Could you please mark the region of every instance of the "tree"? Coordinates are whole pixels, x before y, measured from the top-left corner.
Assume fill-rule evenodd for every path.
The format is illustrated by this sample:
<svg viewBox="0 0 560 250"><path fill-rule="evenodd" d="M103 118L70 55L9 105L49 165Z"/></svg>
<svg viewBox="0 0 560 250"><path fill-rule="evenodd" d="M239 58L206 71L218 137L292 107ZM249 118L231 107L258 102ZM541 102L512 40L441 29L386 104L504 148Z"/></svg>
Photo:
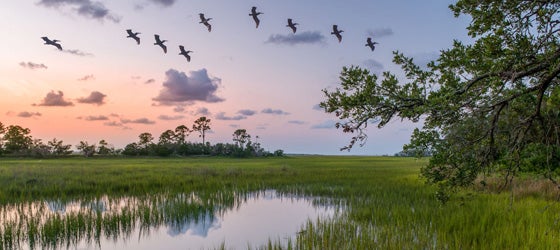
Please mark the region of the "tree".
<svg viewBox="0 0 560 250"><path fill-rule="evenodd" d="M25 151L30 149L33 145L33 140L30 135L30 129L26 128L16 125L9 125L5 130L3 135L4 145L4 150L8 153L25 153Z"/></svg>
<svg viewBox="0 0 560 250"><path fill-rule="evenodd" d="M340 78L341 86L333 91L322 90L327 99L320 104L328 113L333 113L341 120L336 126L344 132L354 134L348 146L342 149L351 149L355 143L365 144L367 136L363 129L375 122L380 129L393 119L406 119L416 122L423 121L423 127L414 131L409 144L405 145L404 149L421 153L430 152L432 156L428 165L421 170L422 174L429 182L439 184L442 191L455 187L471 185L480 174L504 170L509 182L526 163L522 158L537 148L542 148L543 160L535 162L542 173L556 183L554 170L560 165L560 91L559 87L560 61L560 1L531 1L527 0L487 1L460 0L450 8L456 15L469 15L472 21L467 29L474 42L468 45L456 40L450 49L442 50L438 59L423 68L401 53L395 52L393 61L402 68L405 77L399 78L396 73L384 72L381 78L364 69L352 66L343 68ZM398 80L405 78L405 83Z"/></svg>
<svg viewBox="0 0 560 250"><path fill-rule="evenodd" d="M175 143L181 145L186 143L186 137L193 131L184 125L180 125L175 128Z"/></svg>
<svg viewBox="0 0 560 250"><path fill-rule="evenodd" d="M233 141L242 149L243 149L246 142L250 140L251 136L247 133L246 129L238 129L234 131L233 136Z"/></svg>
<svg viewBox="0 0 560 250"><path fill-rule="evenodd" d="M161 134L159 138L159 142L158 143L162 145L166 145L173 144L176 136L174 131L172 130L166 130Z"/></svg>
<svg viewBox="0 0 560 250"><path fill-rule="evenodd" d="M200 137L202 137L202 143L205 144L205 132L211 129L210 127L211 119L207 119L205 116L201 117L196 120L195 121L193 125L193 131L196 131L200 133Z"/></svg>
<svg viewBox="0 0 560 250"><path fill-rule="evenodd" d="M176 135L174 131L172 130L166 130L160 135L158 144L153 148L154 153L159 156L168 156L176 152L177 152L178 144L175 143Z"/></svg>
<svg viewBox="0 0 560 250"><path fill-rule="evenodd" d="M50 147L51 153L51 154L60 156L63 155L68 155L72 153L71 147L73 146L71 144L67 144L65 145L62 140L58 140L55 138L54 138L50 141L48 141L48 146Z"/></svg>
<svg viewBox="0 0 560 250"><path fill-rule="evenodd" d="M79 143L81 144L77 145L76 144L76 148L82 152L85 157L90 157L94 155L96 151L96 146L95 144L89 145L89 143L85 141L80 141Z"/></svg>
<svg viewBox="0 0 560 250"><path fill-rule="evenodd" d="M98 145L97 150L97 154L102 155L109 155L114 153L115 151L114 147L112 146L107 142L103 139L98 142L99 147Z"/></svg>
<svg viewBox="0 0 560 250"><path fill-rule="evenodd" d="M259 136L255 136L255 142L251 144L252 149L255 156L263 156L265 154L265 150L261 147L261 143L258 141L260 137Z"/></svg>
<svg viewBox="0 0 560 250"><path fill-rule="evenodd" d="M146 132L139 134L139 143L137 143L141 146L146 146L150 144L154 139L154 138L151 133Z"/></svg>
<svg viewBox="0 0 560 250"><path fill-rule="evenodd" d="M133 142L134 143L127 144L123 150L122 153L123 155L134 156L138 156L140 153L140 149L137 143Z"/></svg>
<svg viewBox="0 0 560 250"><path fill-rule="evenodd" d="M139 141L137 144L137 145L139 149L139 153L142 155L147 155L150 153L150 149L153 145L153 142L154 138L151 133L146 132L139 134Z"/></svg>
<svg viewBox="0 0 560 250"><path fill-rule="evenodd" d="M34 139L30 154L31 155L35 157L39 157L40 158L45 157L52 154L52 147L49 145L44 144L41 139Z"/></svg>

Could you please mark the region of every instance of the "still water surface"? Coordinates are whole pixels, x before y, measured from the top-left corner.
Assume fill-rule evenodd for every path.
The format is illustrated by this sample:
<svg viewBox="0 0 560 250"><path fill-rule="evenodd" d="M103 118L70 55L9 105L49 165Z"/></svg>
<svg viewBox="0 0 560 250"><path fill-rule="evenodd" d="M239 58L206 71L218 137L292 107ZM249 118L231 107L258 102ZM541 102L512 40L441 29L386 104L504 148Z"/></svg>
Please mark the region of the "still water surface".
<svg viewBox="0 0 560 250"><path fill-rule="evenodd" d="M222 215L216 216L212 219L208 216L202 220L177 227L165 227L153 232L145 239L132 239L116 242L106 241L101 243L103 249L196 249L217 248L224 242L227 249L247 249L249 244L253 248L266 244L269 238L273 241L278 240L286 243L290 237L295 244L296 233L301 230L301 226L309 219L313 220L318 217L332 216L336 210L332 207L314 206L310 199L281 197L271 190L264 195L250 199L237 208L227 211Z"/></svg>
<svg viewBox="0 0 560 250"><path fill-rule="evenodd" d="M54 218L75 217L79 213L89 214L92 222L83 222L93 226L76 226L79 233L65 240L58 237L54 243L40 242L41 236L35 236L34 249L51 248L84 249L219 249L223 243L227 249L252 249L266 245L269 240L287 245L289 240L295 244L297 234L307 220L334 216L340 208L314 198L290 195L282 195L272 190L245 195L241 198L237 197L234 202L227 205L214 203L210 206L206 203L185 215L180 210L193 207L192 203L200 202L199 198L194 194L177 196L171 201L159 198L154 201L141 201L131 198L109 199L105 197L94 202L47 202L31 204L25 209L18 208L19 212L6 208L1 210L6 221L15 220L27 211L32 213L26 216L38 218L39 225ZM26 241L20 243L19 247L30 250L29 236L25 236ZM127 218L116 222L107 218L123 216Z"/></svg>

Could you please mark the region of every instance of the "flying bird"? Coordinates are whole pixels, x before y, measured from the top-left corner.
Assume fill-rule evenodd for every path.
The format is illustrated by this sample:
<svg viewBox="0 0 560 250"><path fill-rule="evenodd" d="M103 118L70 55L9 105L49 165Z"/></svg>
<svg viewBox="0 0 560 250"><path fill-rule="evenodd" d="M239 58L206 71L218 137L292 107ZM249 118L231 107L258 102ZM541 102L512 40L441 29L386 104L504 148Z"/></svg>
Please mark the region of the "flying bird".
<svg viewBox="0 0 560 250"><path fill-rule="evenodd" d="M168 40L160 40L160 39L159 35L155 34L154 36L156 41L157 42L153 44L156 45L158 45L163 49L164 53L167 53L167 47L163 44Z"/></svg>
<svg viewBox="0 0 560 250"><path fill-rule="evenodd" d="M338 30L338 26L337 25L333 25L333 32L330 33L334 35L338 38L339 44L342 40L342 38L341 33L345 31L341 30Z"/></svg>
<svg viewBox="0 0 560 250"><path fill-rule="evenodd" d="M296 34L297 27L296 29L296 25L298 25L298 23L294 23L291 18L288 18L288 25L286 25L286 26L291 28L294 34L295 32Z"/></svg>
<svg viewBox="0 0 560 250"><path fill-rule="evenodd" d="M205 18L204 14L203 13L199 13L199 16L201 21L198 23L200 23L204 24L207 28L210 33L211 30L211 24L207 21L209 21L213 18Z"/></svg>
<svg viewBox="0 0 560 250"><path fill-rule="evenodd" d="M250 12L249 16L253 16L252 17L256 24L256 28L258 28L260 21L258 17L258 15L263 14L262 12L257 12L256 8L258 7L253 6L251 10L251 14Z"/></svg>
<svg viewBox="0 0 560 250"><path fill-rule="evenodd" d="M191 58L189 54L188 56L189 53L194 52L189 50L186 51L183 45L179 45L179 46L181 53L178 54L181 55L185 56L188 62L190 62Z"/></svg>
<svg viewBox="0 0 560 250"><path fill-rule="evenodd" d="M140 39L137 35L142 33L136 32L132 32L132 30L130 29L128 29L126 30L128 34L127 38L131 38L135 40L138 43L136 44L140 44Z"/></svg>
<svg viewBox="0 0 560 250"><path fill-rule="evenodd" d="M375 44L380 44L376 42L372 42L372 41L371 37L368 37L367 39L367 43L364 45L370 47L373 52L375 49Z"/></svg>
<svg viewBox="0 0 560 250"><path fill-rule="evenodd" d="M51 40L47 37L40 37L46 42L43 44L50 45L57 47L60 50L62 50L62 46L57 42L61 42L58 40Z"/></svg>

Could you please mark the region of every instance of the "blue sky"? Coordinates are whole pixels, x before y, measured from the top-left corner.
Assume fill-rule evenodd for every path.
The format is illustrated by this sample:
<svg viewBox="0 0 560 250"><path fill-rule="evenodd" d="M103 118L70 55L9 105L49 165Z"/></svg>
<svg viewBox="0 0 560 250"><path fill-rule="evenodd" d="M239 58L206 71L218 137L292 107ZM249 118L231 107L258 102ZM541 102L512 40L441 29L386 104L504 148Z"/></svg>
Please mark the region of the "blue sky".
<svg viewBox="0 0 560 250"><path fill-rule="evenodd" d="M210 142L230 142L235 129L244 128L269 150L281 149L289 153L326 154L392 154L399 151L417 124L395 121L380 131L373 126L368 129L369 140L363 148L356 147L350 152L340 152L339 148L347 144L351 136L334 128L335 117L315 108L324 98L321 89L335 89L342 66L357 65L378 72L386 71L401 72L392 62L392 52L398 50L422 63L436 58L439 50L450 47L454 39L469 41L465 28L469 21L466 17L455 18L448 8L451 1L318 1L136 0L109 1L81 0L32 0L3 3L0 14L3 18L0 28L7 34L0 42L0 121L6 125L15 124L30 128L34 137L49 140L56 137L74 145L82 139L93 143L104 139L118 147L137 140L139 133L150 132L157 138L165 129L173 129L180 124L191 125L195 119L203 115L212 119L212 133L207 137ZM42 36L60 40L64 51L43 44ZM258 29L249 15L252 5L262 12ZM154 33L167 40L168 54L154 44ZM199 21L199 12L211 18L212 32L208 31ZM344 30L341 44L331 33L333 23ZM141 45L126 36L126 28L140 33ZM286 26L289 17L299 24L295 36ZM367 36L380 43L373 52L365 46ZM179 52L179 44L192 51L190 63ZM193 134L189 139L195 141L201 140Z"/></svg>

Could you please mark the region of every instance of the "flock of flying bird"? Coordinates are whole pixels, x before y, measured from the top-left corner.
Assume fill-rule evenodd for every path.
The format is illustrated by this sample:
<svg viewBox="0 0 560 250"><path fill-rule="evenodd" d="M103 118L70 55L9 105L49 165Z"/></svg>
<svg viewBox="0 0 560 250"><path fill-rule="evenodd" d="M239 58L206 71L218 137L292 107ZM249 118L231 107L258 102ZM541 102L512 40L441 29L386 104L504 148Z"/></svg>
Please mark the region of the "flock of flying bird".
<svg viewBox="0 0 560 250"><path fill-rule="evenodd" d="M259 15L263 14L262 12L258 12L257 7L253 6L249 14L253 19L256 25L256 28L258 28L260 23ZM164 53L167 53L167 47L164 43L168 40L161 40L159 34L154 34L155 40L154 45L157 45L161 47ZM212 25L208 22L213 18L206 18L204 14L200 12L199 16L201 24L205 25L209 32L211 32ZM51 40L47 37L42 37L46 45L50 45L54 46L60 50L63 50L59 40ZM341 33L345 31L338 29L338 25L333 25L331 34L337 38L339 43L342 41L342 37ZM140 43L139 32L134 32L130 29L125 30L128 34L127 38L131 38L135 40L139 45ZM180 52L179 55L183 55L189 63L191 59L189 53L194 52L189 50L185 50L185 47L183 45L179 45ZM295 35L297 29L296 25L300 25L294 22L291 18L287 19L288 24L285 26L290 28ZM373 42L371 37L368 37L365 46L369 47L373 52L375 49L375 45L379 43Z"/></svg>

